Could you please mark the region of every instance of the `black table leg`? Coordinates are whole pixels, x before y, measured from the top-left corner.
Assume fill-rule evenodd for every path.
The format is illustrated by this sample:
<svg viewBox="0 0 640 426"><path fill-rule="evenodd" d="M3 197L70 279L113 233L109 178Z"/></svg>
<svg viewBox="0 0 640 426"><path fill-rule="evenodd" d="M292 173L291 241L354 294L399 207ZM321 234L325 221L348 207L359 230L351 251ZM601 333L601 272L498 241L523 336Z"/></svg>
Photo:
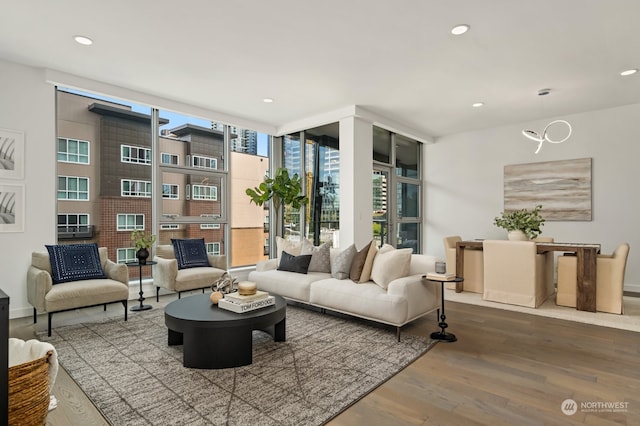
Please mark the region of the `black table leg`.
<svg viewBox="0 0 640 426"><path fill-rule="evenodd" d="M143 296L142 283L142 264L139 264L139 297L137 300L139 301L139 305L136 305L130 308L131 311L142 311L151 309L153 307L150 305L144 305L143 303L145 299Z"/></svg>
<svg viewBox="0 0 640 426"><path fill-rule="evenodd" d="M455 334L445 332L447 327L448 329L448 325L446 322L445 306L444 293L444 282L441 282L441 297L442 313L439 319L439 326L442 330L435 332L431 333L430 338L436 340L447 342L453 342L457 341Z"/></svg>

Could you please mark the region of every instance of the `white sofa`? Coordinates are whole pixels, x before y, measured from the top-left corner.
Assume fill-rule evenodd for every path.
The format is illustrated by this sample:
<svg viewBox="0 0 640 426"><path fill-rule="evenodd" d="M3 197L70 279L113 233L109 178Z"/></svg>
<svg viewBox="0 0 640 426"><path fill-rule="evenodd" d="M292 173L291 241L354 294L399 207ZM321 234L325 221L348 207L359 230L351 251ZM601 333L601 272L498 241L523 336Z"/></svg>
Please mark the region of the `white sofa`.
<svg viewBox="0 0 640 426"><path fill-rule="evenodd" d="M412 254L408 276L396 279L389 283L387 290L371 281L359 283L346 279L341 280L331 277L331 273L311 272L304 274L277 270L278 259L271 259L257 263L255 271L250 272L248 280L256 282L258 289L298 302L390 325L396 326L398 339L400 339L400 330L402 326L435 310L440 307L441 291L440 286L422 279L423 274L435 271L435 262L441 260L433 256ZM340 250L331 248L331 263Z"/></svg>

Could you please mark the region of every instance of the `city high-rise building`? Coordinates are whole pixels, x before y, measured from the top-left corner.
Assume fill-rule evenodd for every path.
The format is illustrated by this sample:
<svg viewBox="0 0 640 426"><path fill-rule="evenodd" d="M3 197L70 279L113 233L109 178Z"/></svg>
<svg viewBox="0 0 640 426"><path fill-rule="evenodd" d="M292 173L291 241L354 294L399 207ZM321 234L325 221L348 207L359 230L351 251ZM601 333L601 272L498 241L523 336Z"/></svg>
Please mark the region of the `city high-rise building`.
<svg viewBox="0 0 640 426"><path fill-rule="evenodd" d="M257 132L253 130L239 128L235 126L230 126L230 147L231 151L244 153L252 155L257 155L258 144L257 141ZM224 131L224 123L218 122L212 122L212 130Z"/></svg>

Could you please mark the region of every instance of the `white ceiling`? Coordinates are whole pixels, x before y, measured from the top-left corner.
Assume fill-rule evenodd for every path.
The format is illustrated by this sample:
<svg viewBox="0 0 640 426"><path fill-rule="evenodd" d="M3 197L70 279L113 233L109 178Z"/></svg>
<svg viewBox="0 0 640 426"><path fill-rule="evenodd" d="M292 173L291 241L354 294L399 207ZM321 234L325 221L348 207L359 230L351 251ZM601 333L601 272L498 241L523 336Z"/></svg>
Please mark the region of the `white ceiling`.
<svg viewBox="0 0 640 426"><path fill-rule="evenodd" d="M436 136L640 102L640 74L622 78L619 71L640 67L640 1L636 0L315 0L181 0L119 0L101 1L71 0L2 1L0 33L0 59L69 73L279 128L304 118L355 105L415 130L417 135ZM458 38L449 34L452 26L462 23L471 25L471 30ZM91 47L77 45L71 36L83 34L95 40ZM554 89L548 97L537 97L540 88ZM470 107L476 101L486 102L483 108ZM275 99L271 105L261 102L266 96Z"/></svg>

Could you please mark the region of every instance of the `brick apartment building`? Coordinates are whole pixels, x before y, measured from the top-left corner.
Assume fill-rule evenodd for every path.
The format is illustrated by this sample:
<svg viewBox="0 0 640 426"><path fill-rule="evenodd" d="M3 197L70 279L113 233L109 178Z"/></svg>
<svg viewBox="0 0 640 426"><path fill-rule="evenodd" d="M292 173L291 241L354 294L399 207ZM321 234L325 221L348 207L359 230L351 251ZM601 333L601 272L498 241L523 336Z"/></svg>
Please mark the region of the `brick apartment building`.
<svg viewBox="0 0 640 426"><path fill-rule="evenodd" d="M150 115L133 111L128 106L59 90L58 95L58 243L93 242L108 247L109 258L120 262L135 261L135 249L131 247L130 234L135 229L142 229L148 234L152 233L152 167ZM158 244L169 244L172 238L204 238L208 251L213 254L227 254L224 233L225 226L232 225L231 234L233 251L230 266L252 264L266 258L264 248L268 243L265 210L248 203L244 188L260 184L268 167L268 158L232 152L232 162L238 171L237 178L230 177L231 193L228 202L238 207L238 216L225 223L222 213L224 175L215 172L224 170L223 132L190 124L183 124L162 133L159 138L162 184L162 212L158 237ZM137 277L137 271L133 267L130 272L131 279ZM168 120L160 118L160 125L170 124ZM146 268L143 275L150 275L152 268Z"/></svg>

